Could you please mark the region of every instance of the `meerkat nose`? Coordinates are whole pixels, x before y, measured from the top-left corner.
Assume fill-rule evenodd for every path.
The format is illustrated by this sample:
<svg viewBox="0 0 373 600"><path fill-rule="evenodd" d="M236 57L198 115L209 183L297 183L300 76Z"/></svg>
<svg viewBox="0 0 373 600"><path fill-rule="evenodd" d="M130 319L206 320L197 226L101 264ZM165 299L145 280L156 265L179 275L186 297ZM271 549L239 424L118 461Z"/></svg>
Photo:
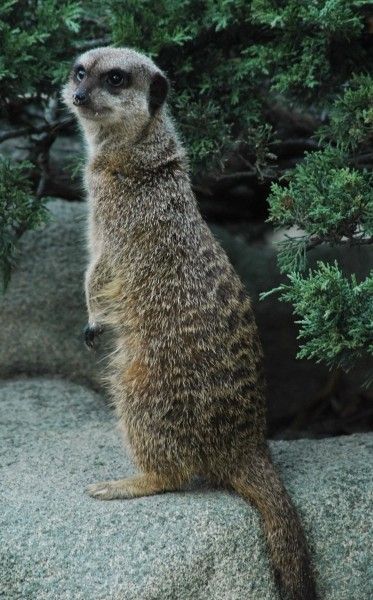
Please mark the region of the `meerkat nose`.
<svg viewBox="0 0 373 600"><path fill-rule="evenodd" d="M78 92L75 92L73 95L73 104L78 106L81 105L86 104L86 103L88 99L88 95L86 92L82 91Z"/></svg>

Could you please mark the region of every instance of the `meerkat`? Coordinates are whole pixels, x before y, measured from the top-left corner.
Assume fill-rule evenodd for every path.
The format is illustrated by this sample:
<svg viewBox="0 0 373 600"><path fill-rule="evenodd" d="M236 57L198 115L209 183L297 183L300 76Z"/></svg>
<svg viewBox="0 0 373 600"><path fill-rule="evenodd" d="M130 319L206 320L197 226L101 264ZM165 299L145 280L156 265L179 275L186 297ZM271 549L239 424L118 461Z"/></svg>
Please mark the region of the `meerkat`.
<svg viewBox="0 0 373 600"><path fill-rule="evenodd" d="M164 73L147 57L131 49L104 47L88 51L79 57L63 90L64 101L77 117L87 143L87 161L85 179L89 207L88 238L90 260L85 279L88 319L85 335L87 346L92 347L103 328L108 325L114 331L115 347L108 369L108 380L119 423L126 437L139 472L136 476L93 484L88 487L89 495L101 500L126 499L179 490L195 475L204 476L213 483L233 489L260 511L274 573L281 597L291 600L315 600L317 596L305 537L296 511L272 462L266 439L265 388L262 366L262 351L249 297L223 250L201 217L191 185L187 157L167 109L168 81Z"/></svg>

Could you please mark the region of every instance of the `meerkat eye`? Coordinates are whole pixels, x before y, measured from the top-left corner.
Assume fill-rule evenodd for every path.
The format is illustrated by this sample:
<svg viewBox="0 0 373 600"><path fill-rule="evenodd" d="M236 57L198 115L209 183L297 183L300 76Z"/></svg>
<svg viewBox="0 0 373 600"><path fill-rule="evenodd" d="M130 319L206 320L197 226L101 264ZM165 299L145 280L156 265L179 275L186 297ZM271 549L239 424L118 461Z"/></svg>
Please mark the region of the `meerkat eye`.
<svg viewBox="0 0 373 600"><path fill-rule="evenodd" d="M76 78L79 82L83 80L86 74L85 69L82 67L78 67L75 71L75 76Z"/></svg>
<svg viewBox="0 0 373 600"><path fill-rule="evenodd" d="M124 76L122 72L118 70L113 70L108 73L107 78L107 82L112 86L117 87L121 86L124 82Z"/></svg>

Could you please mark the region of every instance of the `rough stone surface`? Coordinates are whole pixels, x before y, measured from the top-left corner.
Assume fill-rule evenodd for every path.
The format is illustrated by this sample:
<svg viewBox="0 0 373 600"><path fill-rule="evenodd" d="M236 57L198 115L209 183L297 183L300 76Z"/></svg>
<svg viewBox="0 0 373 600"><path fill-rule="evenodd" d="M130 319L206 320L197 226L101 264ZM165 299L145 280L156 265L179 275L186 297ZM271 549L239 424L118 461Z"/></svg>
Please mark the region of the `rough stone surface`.
<svg viewBox="0 0 373 600"><path fill-rule="evenodd" d="M86 484L107 478L121 477L133 472L133 467L125 453L111 413L99 395L75 384L55 379L36 378L3 382L0 387L0 431L1 447L0 470L0 597L9 600L170 600L277 600L268 565L257 512L236 495L195 484L188 491L126 501L103 502L92 499L83 492ZM373 435L354 436L314 441L272 442L272 451L288 489L301 514L316 563L321 599L326 600L371 600L373 591L372 562L370 557L372 518L372 459Z"/></svg>
<svg viewBox="0 0 373 600"><path fill-rule="evenodd" d="M49 203L50 213L50 221L43 231L29 232L22 237L17 266L5 295L0 297L0 377L8 377L18 373L63 375L75 381L88 382L97 385L98 379L94 355L85 350L82 340L82 329L86 322L86 314L83 287L83 276L86 260L86 253L84 243L85 219L85 206L81 203L71 203L63 201L54 201Z"/></svg>
<svg viewBox="0 0 373 600"><path fill-rule="evenodd" d="M40 374L60 375L99 388L103 351L96 356L83 348L81 331L86 321L86 314L83 290L83 276L86 260L84 237L86 207L81 202L50 201L51 220L43 232L29 232L22 238L19 259L8 290L0 300L0 378L22 373L31 375ZM297 332L289 304L279 303L275 295L260 303L258 294L278 285L282 279L277 267L275 249L270 245L261 244L251 245L220 227L213 227L213 231L226 249L232 262L246 285L251 296L264 348L268 390L269 419L288 417L299 410L299 405L314 397L329 378L327 369L308 361L298 361L295 357L298 347ZM368 269L366 253L352 248L342 259L347 268L358 273ZM315 258L320 257L320 250L314 252Z"/></svg>

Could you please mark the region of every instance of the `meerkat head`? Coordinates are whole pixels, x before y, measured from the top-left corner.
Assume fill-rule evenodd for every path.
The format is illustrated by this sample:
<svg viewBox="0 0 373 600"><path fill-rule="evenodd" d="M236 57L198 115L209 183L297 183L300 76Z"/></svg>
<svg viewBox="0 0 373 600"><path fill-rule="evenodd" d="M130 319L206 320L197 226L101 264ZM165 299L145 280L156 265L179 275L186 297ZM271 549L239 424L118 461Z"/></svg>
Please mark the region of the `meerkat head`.
<svg viewBox="0 0 373 600"><path fill-rule="evenodd" d="M65 103L77 116L83 128L91 128L97 125L101 128L107 126L116 128L122 126L134 132L145 126L161 109L167 97L169 86L167 79L160 69L147 57L133 50L125 48L102 47L91 50L83 54L75 61L68 81L62 91L62 96Z"/></svg>

